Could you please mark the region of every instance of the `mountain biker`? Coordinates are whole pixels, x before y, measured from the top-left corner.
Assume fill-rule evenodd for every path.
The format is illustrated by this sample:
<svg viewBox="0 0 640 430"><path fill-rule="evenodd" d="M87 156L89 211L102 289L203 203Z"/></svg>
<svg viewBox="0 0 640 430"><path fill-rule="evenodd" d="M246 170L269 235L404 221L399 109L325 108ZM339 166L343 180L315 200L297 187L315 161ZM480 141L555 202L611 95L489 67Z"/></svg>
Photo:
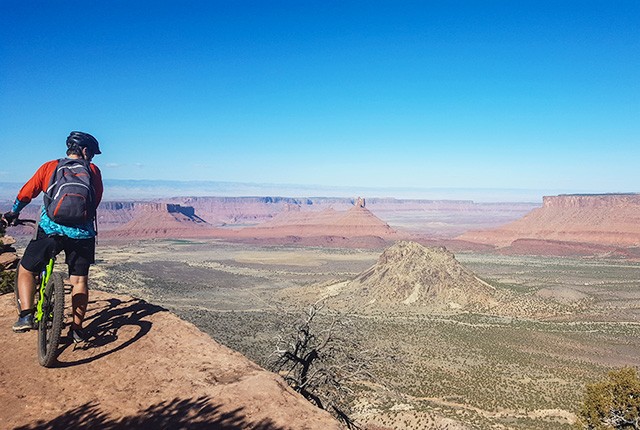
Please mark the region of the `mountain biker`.
<svg viewBox="0 0 640 430"><path fill-rule="evenodd" d="M69 281L72 285L72 302L73 320L68 334L75 343L86 341L87 337L83 330L83 322L88 302L88 278L89 268L95 261L95 244L96 228L95 209L102 199L103 187L101 172L91 161L94 155L101 154L98 142L91 134L72 130L66 141L67 149L65 159L53 160L43 164L19 192L11 210L2 216L10 224L18 218L20 211L42 192L45 192L45 204L42 208L36 235L30 242L24 252L18 273L18 288L21 311L18 319L12 328L14 332L24 332L33 328L35 281L36 275L41 272L53 253L61 252L60 246L65 252L65 261L68 265ZM48 189L53 187L52 180L59 166L64 163L77 163L85 166L83 171L88 171L93 197L91 204L93 208L86 222L71 225L54 222L48 214L46 206Z"/></svg>

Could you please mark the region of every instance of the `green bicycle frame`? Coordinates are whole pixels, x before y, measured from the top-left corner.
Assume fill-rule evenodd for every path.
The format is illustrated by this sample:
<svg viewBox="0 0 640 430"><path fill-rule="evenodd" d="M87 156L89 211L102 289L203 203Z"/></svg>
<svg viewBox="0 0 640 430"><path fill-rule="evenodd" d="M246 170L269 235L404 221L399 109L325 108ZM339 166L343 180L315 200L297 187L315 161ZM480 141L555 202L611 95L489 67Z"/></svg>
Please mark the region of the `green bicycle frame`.
<svg viewBox="0 0 640 430"><path fill-rule="evenodd" d="M55 259L51 258L45 269L43 271L41 276L41 280L39 290L39 299L36 307L36 311L34 315L34 320L36 323L41 321L43 316L43 306L45 294L45 289L53 270Z"/></svg>

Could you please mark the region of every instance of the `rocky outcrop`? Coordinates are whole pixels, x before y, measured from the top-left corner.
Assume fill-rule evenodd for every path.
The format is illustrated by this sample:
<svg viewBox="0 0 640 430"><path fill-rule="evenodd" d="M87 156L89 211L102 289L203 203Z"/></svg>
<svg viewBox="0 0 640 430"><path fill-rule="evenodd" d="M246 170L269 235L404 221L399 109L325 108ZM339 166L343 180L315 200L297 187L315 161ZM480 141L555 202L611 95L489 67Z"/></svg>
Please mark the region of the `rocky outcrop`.
<svg viewBox="0 0 640 430"><path fill-rule="evenodd" d="M324 236L347 237L362 237L369 236L390 239L397 237L397 232L386 223L378 218L369 210L361 206L354 206L346 211L339 211L328 209L318 212L283 212L276 216L272 220L259 225L238 231L238 235L244 237L270 237L274 238L290 236L303 237L319 237Z"/></svg>
<svg viewBox="0 0 640 430"><path fill-rule="evenodd" d="M367 198L365 207L370 210L387 223L394 224L396 220L404 224L410 222L413 231L435 233L440 236L444 233L451 238L473 227L477 228L497 226L517 219L539 205L528 203L477 203L465 200L424 200L385 198ZM364 197L360 203L357 198L339 198L325 197L297 198L268 196L266 197L188 197L165 199L165 203L172 203L193 207L198 216L210 224L217 227L225 226L240 227L259 224L271 220L282 212L321 212L325 210L345 211L353 207L365 203ZM103 203L98 211L102 230L108 230L131 220L135 214L137 205L145 203L124 202L111 204ZM112 210L120 213L112 214Z"/></svg>
<svg viewBox="0 0 640 430"><path fill-rule="evenodd" d="M132 202L104 202L99 205L97 213L99 231L107 231L127 223L133 219L137 213L137 210L140 204Z"/></svg>
<svg viewBox="0 0 640 430"><path fill-rule="evenodd" d="M85 327L93 340L81 347L74 348L64 343L60 349L59 364L55 369L46 369L38 364L34 344L31 334L17 335L8 329L0 330L1 355L0 428L21 428L198 429L257 429L290 430L299 429L338 430L342 427L330 414L318 408L288 387L281 377L258 366L239 353L219 344L200 330L160 307L137 299L92 290ZM12 295L0 296L0 325L8 328L16 318Z"/></svg>
<svg viewBox="0 0 640 430"><path fill-rule="evenodd" d="M13 246L16 242L14 238L9 236L2 236L0 239L0 271L5 270L11 270L16 268L18 264L19 258L17 255L16 250Z"/></svg>
<svg viewBox="0 0 640 430"><path fill-rule="evenodd" d="M177 204L159 203L142 203L135 206L135 214L130 221L114 229L101 233L101 237L112 238L173 238L215 236L216 229L196 215L193 207L182 206Z"/></svg>
<svg viewBox="0 0 640 430"><path fill-rule="evenodd" d="M182 214L189 218L197 217L200 221L204 221L195 215L195 208L172 203L150 202L104 202L99 207L97 213L99 226L99 230L106 231L114 229L127 223L136 218L156 213L165 213Z"/></svg>
<svg viewBox="0 0 640 430"><path fill-rule="evenodd" d="M9 236L4 235L4 229L0 225L0 294L4 294L13 290L14 278L14 273L19 263L19 258L14 247L11 245L15 244L15 239Z"/></svg>
<svg viewBox="0 0 640 430"><path fill-rule="evenodd" d="M478 204L471 201L402 200L390 198L343 198L226 197L192 197L172 199L162 202L104 202L98 210L100 238L216 237L254 243L323 246L383 248L399 238L409 238L422 241L429 239L448 240L473 227L493 227L514 220L536 205L530 204ZM457 241L455 247L469 249L468 244L475 248L478 243L469 241Z"/></svg>
<svg viewBox="0 0 640 430"><path fill-rule="evenodd" d="M399 241L382 253L375 265L359 275L345 288L342 298L359 307L368 308L384 308L407 309L424 308L446 310L483 310L492 307L496 301L494 297L495 289L477 277L455 259L454 255L444 248L429 248L411 241Z"/></svg>
<svg viewBox="0 0 640 430"><path fill-rule="evenodd" d="M193 197L174 199L177 203L192 207L204 220L213 225L219 226L226 225L240 225L255 224L270 220L277 214L281 212L301 210L303 208L314 208L314 203L311 199L303 198L296 198L274 197L266 197Z"/></svg>
<svg viewBox="0 0 640 430"><path fill-rule="evenodd" d="M530 239L605 245L616 247L640 247L640 194L602 194L600 195L565 195L544 197L542 207L534 210L520 219L497 228L483 231L472 231L462 234L458 239L504 247L519 239Z"/></svg>
<svg viewBox="0 0 640 430"><path fill-rule="evenodd" d="M374 215L364 207L354 206L348 211L336 211L330 208L320 212L312 211L300 211L296 205L291 205L288 210L284 210L271 220L257 226L237 229L228 229L216 228L198 216L193 207L164 203L136 204L134 218L120 227L101 233L102 238L201 238L206 237L245 241L250 240L268 240L273 239L285 243L307 244L309 238L313 238L312 244L345 245L345 238L349 242L354 238L359 238L353 243L346 243L347 246L366 244L377 246L382 242L396 237L397 233L387 224ZM368 237L372 240L362 240Z"/></svg>
<svg viewBox="0 0 640 430"><path fill-rule="evenodd" d="M634 194L611 193L609 194L580 194L570 195L548 196L543 197L543 208L578 208L599 209L604 208L608 209L613 208L621 208L636 207L640 206L640 194Z"/></svg>

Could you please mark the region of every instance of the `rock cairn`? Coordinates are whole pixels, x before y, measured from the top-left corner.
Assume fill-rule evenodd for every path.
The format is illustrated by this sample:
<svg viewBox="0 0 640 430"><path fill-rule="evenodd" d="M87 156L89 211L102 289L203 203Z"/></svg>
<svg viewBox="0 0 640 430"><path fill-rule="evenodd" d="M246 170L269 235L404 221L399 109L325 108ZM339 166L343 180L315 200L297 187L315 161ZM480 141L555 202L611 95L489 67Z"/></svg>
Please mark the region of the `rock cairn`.
<svg viewBox="0 0 640 430"><path fill-rule="evenodd" d="M4 236L4 229L0 229L0 294L4 294L13 290L13 281L15 272L20 258L17 256L16 249L12 246L16 242L14 238L9 236Z"/></svg>

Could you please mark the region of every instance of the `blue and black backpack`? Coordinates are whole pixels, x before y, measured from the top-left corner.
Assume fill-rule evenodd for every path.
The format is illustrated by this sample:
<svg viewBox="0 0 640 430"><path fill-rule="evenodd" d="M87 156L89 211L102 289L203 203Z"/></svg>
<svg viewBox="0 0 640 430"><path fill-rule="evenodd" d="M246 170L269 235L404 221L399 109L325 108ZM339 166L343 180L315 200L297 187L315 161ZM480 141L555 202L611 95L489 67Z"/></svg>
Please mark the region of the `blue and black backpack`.
<svg viewBox="0 0 640 430"><path fill-rule="evenodd" d="M44 196L44 204L49 218L56 223L67 226L75 226L85 224L94 220L96 212L95 197L95 192L92 185L92 175L89 160L65 158L58 160L58 165Z"/></svg>

